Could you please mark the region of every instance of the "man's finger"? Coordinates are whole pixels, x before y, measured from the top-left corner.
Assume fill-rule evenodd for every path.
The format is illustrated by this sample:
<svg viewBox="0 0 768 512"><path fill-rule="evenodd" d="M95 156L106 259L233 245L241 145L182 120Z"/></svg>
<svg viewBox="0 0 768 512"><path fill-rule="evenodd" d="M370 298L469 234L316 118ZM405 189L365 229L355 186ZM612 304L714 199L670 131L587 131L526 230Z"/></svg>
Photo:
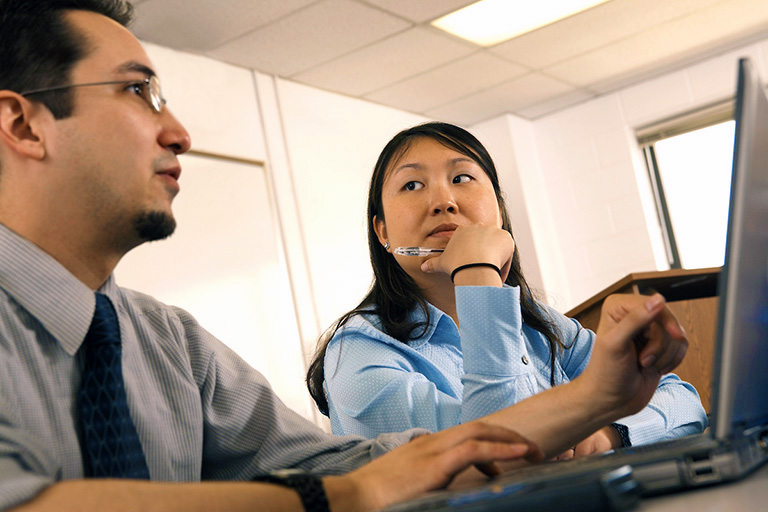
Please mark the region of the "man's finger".
<svg viewBox="0 0 768 512"><path fill-rule="evenodd" d="M430 435L423 440L431 444L430 448L438 453L447 452L460 445L464 444L471 447L483 443L490 446L508 447L500 449L504 460L523 457L530 462L538 462L542 460L544 455L538 446L516 432L501 426L493 425L478 421L474 421ZM467 459L465 463L469 464L483 462L490 462L497 459L491 458L487 460L479 459ZM458 451L467 450L465 446Z"/></svg>
<svg viewBox="0 0 768 512"><path fill-rule="evenodd" d="M622 340L633 340L638 333L652 322L664 307L665 302L664 297L659 294L655 294L646 300L643 304L636 307L629 311L613 328L610 333L611 338ZM653 352L648 347L653 343L648 343L643 349L644 357L654 356Z"/></svg>
<svg viewBox="0 0 768 512"><path fill-rule="evenodd" d="M686 334L684 329L675 316L667 307L662 309L657 321L662 325L666 332L674 338L680 340L686 338Z"/></svg>
<svg viewBox="0 0 768 512"><path fill-rule="evenodd" d="M680 364L684 358L688 348L688 343L687 341L684 343L679 343L677 352L672 362L666 367L662 369L661 373L665 374L670 372Z"/></svg>

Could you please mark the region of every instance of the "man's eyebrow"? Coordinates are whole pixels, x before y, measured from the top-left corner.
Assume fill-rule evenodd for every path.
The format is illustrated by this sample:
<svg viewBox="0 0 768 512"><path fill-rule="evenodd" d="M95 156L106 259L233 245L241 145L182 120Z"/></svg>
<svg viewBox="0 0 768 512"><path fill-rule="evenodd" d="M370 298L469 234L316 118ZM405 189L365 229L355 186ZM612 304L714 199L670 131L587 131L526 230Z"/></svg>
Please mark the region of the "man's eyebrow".
<svg viewBox="0 0 768 512"><path fill-rule="evenodd" d="M148 77L152 77L156 75L155 71L143 64L135 61L129 61L119 66L116 71L121 74L135 72L142 73Z"/></svg>

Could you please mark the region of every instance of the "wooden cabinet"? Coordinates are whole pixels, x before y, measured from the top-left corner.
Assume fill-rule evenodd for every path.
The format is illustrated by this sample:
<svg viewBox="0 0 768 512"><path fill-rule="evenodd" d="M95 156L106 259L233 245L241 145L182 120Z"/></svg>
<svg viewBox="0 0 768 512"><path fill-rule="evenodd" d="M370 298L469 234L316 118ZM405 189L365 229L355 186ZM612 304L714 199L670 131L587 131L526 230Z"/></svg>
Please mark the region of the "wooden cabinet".
<svg viewBox="0 0 768 512"><path fill-rule="evenodd" d="M655 292L661 293L667 298L669 308L676 316L685 330L690 344L684 361L674 371L680 378L692 384L698 390L706 412L710 413L711 379L718 305L717 290L718 275L721 269L717 268L647 272L630 274L566 313L567 316L575 318L585 327L596 331L599 321L603 300L610 294L618 293L651 294Z"/></svg>

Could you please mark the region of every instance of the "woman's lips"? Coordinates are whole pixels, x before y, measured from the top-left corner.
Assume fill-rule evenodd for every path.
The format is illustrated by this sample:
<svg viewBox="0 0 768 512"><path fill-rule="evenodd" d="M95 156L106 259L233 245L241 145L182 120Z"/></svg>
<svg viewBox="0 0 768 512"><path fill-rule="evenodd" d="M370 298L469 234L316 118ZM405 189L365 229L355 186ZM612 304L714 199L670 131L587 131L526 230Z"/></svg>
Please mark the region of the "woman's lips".
<svg viewBox="0 0 768 512"><path fill-rule="evenodd" d="M445 223L438 226L432 230L428 236L431 237L446 238L450 238L454 233L458 226L453 223Z"/></svg>
<svg viewBox="0 0 768 512"><path fill-rule="evenodd" d="M442 231L438 231L431 234L430 237L444 238L448 238L452 237L455 231L456 230L444 230Z"/></svg>

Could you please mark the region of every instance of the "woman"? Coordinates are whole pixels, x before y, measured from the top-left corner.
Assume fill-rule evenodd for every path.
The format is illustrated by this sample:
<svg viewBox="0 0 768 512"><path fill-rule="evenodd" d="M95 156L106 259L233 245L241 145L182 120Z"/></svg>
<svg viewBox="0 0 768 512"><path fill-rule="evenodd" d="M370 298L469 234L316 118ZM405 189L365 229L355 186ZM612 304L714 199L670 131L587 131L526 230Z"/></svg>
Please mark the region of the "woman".
<svg viewBox="0 0 768 512"><path fill-rule="evenodd" d="M475 419L511 405L548 388L572 380L584 370L590 358L595 334L536 300L524 278L494 164L481 142L462 128L442 123L427 123L398 133L382 151L372 175L368 200L368 239L374 273L373 287L358 307L343 316L322 338L307 377L309 390L322 412L330 416L333 433L371 436L418 426L434 431ZM575 449L577 454L702 432L708 422L695 389L672 374L663 377L649 405L639 413L598 431ZM445 250L421 258L393 253L396 248L413 246Z"/></svg>

